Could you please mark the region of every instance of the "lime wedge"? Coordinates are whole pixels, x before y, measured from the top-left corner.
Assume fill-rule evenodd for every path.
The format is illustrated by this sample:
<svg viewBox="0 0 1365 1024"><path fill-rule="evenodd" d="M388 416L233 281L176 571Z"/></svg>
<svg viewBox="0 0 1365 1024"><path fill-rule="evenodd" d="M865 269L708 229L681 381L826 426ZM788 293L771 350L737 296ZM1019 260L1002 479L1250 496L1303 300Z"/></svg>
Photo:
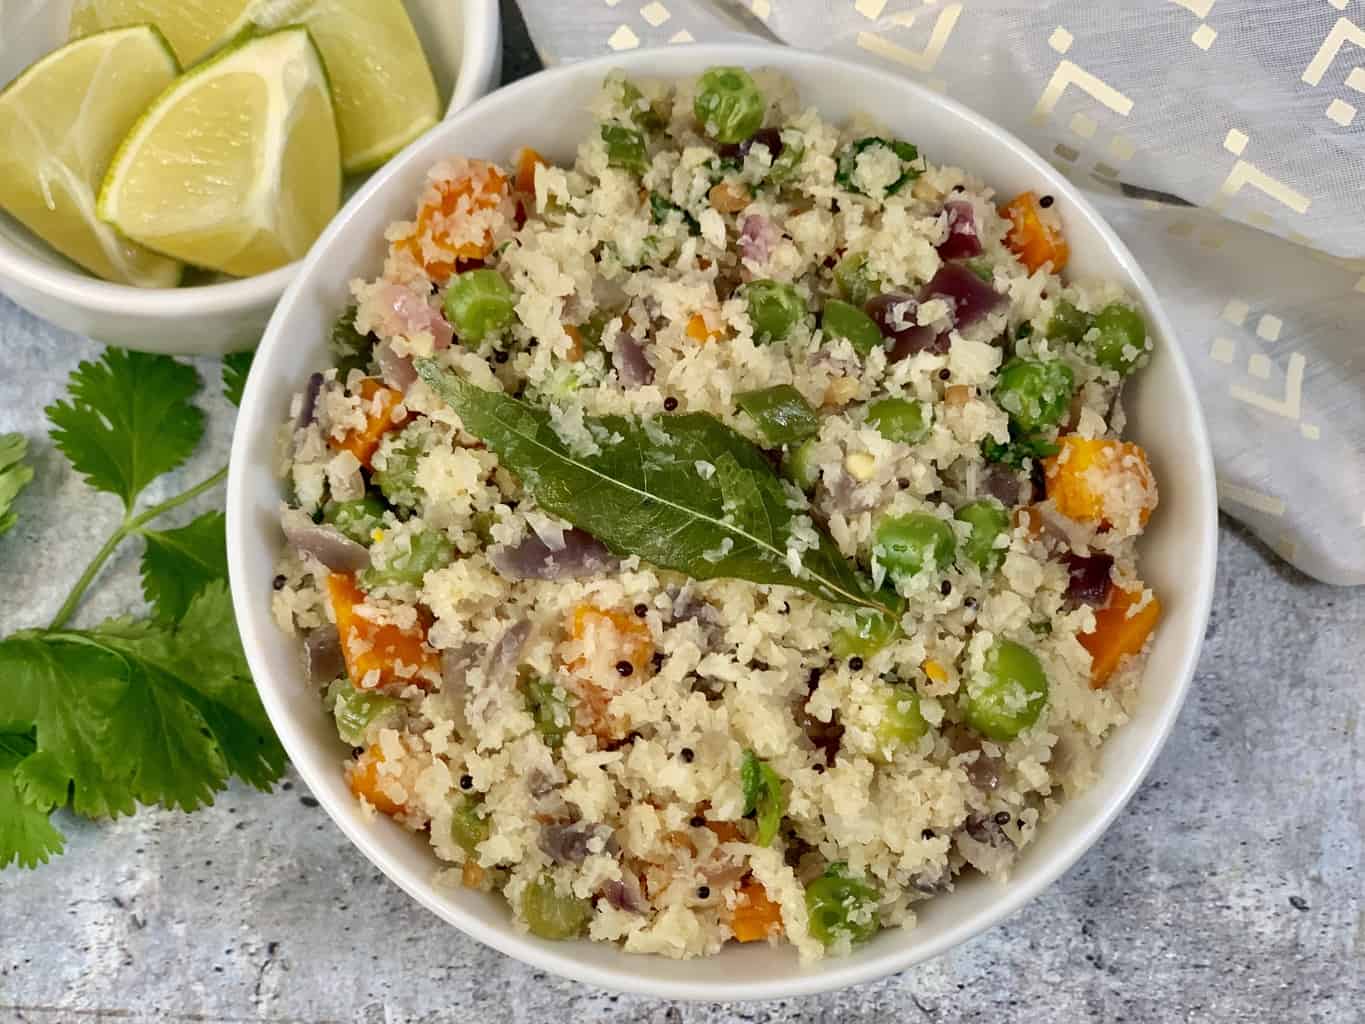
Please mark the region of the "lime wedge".
<svg viewBox="0 0 1365 1024"><path fill-rule="evenodd" d="M341 137L343 165L347 174L374 169L440 120L441 112L436 86L417 34L401 0L257 0L250 13L251 20L264 29L298 24L306 26L319 46L330 77Z"/></svg>
<svg viewBox="0 0 1365 1024"><path fill-rule="evenodd" d="M114 27L146 23L153 24L164 33L182 64L187 67L227 40L237 35L249 22L246 12L254 0L76 0L69 25L69 37L74 39Z"/></svg>
<svg viewBox="0 0 1365 1024"><path fill-rule="evenodd" d="M102 33L68 45L43 58L16 78L0 96L0 207L58 251L97 276L116 282L149 287L174 287L182 273L179 264L131 243L97 218L95 195L116 147L147 104L179 75L179 67L163 36L147 25Z"/></svg>
<svg viewBox="0 0 1365 1024"><path fill-rule="evenodd" d="M295 27L235 43L183 75L152 103L117 152L99 194L98 215L137 242L191 264L239 276L262 273L301 258L337 210L341 192L339 142L326 72L307 30Z"/></svg>

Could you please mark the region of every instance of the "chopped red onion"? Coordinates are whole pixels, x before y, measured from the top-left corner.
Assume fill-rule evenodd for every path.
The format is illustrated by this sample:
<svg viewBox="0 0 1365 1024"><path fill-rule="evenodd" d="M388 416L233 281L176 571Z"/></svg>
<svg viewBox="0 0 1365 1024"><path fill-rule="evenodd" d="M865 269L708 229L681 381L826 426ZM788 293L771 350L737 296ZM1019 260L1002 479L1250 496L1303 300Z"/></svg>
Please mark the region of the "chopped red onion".
<svg viewBox="0 0 1365 1024"><path fill-rule="evenodd" d="M508 579L538 579L545 580L586 577L614 571L619 562L602 543L584 531L573 528L564 532L564 546L562 550L554 551L542 540L531 534L514 547L501 547L490 550L488 559L497 572Z"/></svg>
<svg viewBox="0 0 1365 1024"><path fill-rule="evenodd" d="M317 685L329 683L343 676L346 672L338 629L335 625L327 624L308 631L304 641L304 660L305 672L310 682Z"/></svg>
<svg viewBox="0 0 1365 1024"><path fill-rule="evenodd" d="M781 231L765 216L756 212L744 216L738 241L738 249L743 261L752 263L760 267L766 265L774 249L781 238Z"/></svg>
<svg viewBox="0 0 1365 1024"><path fill-rule="evenodd" d="M531 631L531 623L527 620L523 619L508 627L490 653L485 680L489 684L496 684L502 680L514 675Z"/></svg>
<svg viewBox="0 0 1365 1024"><path fill-rule="evenodd" d="M375 347L376 358L382 377L387 384L405 393L418 377L411 356L398 356L389 341L382 341Z"/></svg>
<svg viewBox="0 0 1365 1024"><path fill-rule="evenodd" d="M1067 600L1100 608L1107 602L1112 584L1111 572L1115 560L1108 554L1097 554L1082 556L1068 551L1064 557L1069 575L1069 582L1066 594Z"/></svg>
<svg viewBox="0 0 1365 1024"><path fill-rule="evenodd" d="M941 348L935 331L930 326L922 326L917 323L918 299L906 293L890 292L872 297L865 305L865 312L876 322L883 336L892 345L887 359L892 362L899 361L921 351L939 352L947 350L946 334Z"/></svg>
<svg viewBox="0 0 1365 1024"><path fill-rule="evenodd" d="M647 908L638 880L630 871L625 871L621 880L612 879L603 883L599 890L601 897L613 908L630 913L643 914Z"/></svg>
<svg viewBox="0 0 1365 1024"><path fill-rule="evenodd" d="M380 334L387 339L396 336L410 337L423 332L428 332L433 336L435 349L448 348L453 339L453 330L437 308L432 305L430 299L400 285L390 284L385 286L381 295L382 313L377 327Z"/></svg>
<svg viewBox="0 0 1365 1024"><path fill-rule="evenodd" d="M324 379L323 374L318 371L310 375L302 395L299 411L295 421L296 429L308 426L316 421L317 402Z"/></svg>
<svg viewBox="0 0 1365 1024"><path fill-rule="evenodd" d="M968 327L993 311L1004 301L1004 297L965 266L955 263L945 263L921 291L921 302L935 298L946 299L953 310L954 326L960 330Z"/></svg>
<svg viewBox="0 0 1365 1024"><path fill-rule="evenodd" d="M369 550L329 526L314 524L303 515L296 517L287 517L282 529L290 544L299 552L311 555L332 572L355 572L370 566Z"/></svg>
<svg viewBox="0 0 1365 1024"><path fill-rule="evenodd" d="M974 208L970 202L963 200L950 200L943 206L948 218L948 234L946 240L939 245L937 250L940 257L945 260L973 258L982 254L983 250L977 231Z"/></svg>
<svg viewBox="0 0 1365 1024"><path fill-rule="evenodd" d="M613 349L613 365L624 387L633 389L653 382L655 371L650 363L642 346L628 334L621 332L616 337Z"/></svg>
<svg viewBox="0 0 1365 1024"><path fill-rule="evenodd" d="M612 831L608 826L598 823L580 823L569 824L548 824L542 828L538 838L538 846L555 864L581 864L592 851L589 846L594 838L601 838L603 852L612 837Z"/></svg>

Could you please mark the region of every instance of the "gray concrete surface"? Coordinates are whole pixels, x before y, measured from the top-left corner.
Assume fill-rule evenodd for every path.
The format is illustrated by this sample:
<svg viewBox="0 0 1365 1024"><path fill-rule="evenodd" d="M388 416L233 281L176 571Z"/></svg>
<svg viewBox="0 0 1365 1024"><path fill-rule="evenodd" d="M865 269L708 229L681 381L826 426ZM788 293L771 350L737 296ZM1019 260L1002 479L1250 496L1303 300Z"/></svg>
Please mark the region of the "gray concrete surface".
<svg viewBox="0 0 1365 1024"><path fill-rule="evenodd" d="M697 1007L611 994L535 972L477 944L417 907L351 847L295 779L270 796L232 787L212 808L193 815L150 811L111 824L57 816L70 842L66 854L38 872L0 871L0 1022L459 1022L463 1024L526 1022L920 1022L1167 1024L1171 1022L1310 1022L1356 1024L1365 1019L1365 729L1365 591L1319 586L1286 569L1232 524L1224 523L1214 617L1191 699L1150 778L1118 822L1066 877L1018 916L938 960L877 983L805 1000ZM118 518L114 499L92 498L46 441L41 408L60 394L68 370L99 348L41 324L0 299L0 430L22 429L35 440L38 480L22 502L20 527L0 544L0 632L48 621L68 584ZM136 550L130 545L106 571L78 621L91 622L137 605ZM232 416L222 401L207 397L212 435L190 465L156 491L167 495L211 474L224 460ZM508 74L535 66L523 36L512 34ZM196 365L216 389L216 361Z"/></svg>

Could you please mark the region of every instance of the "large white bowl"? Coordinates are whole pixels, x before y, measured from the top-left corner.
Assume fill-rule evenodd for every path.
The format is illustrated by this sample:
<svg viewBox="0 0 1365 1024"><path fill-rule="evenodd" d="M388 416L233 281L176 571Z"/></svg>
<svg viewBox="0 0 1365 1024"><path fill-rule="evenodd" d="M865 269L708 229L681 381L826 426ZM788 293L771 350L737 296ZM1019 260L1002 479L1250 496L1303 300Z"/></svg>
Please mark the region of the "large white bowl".
<svg viewBox="0 0 1365 1024"><path fill-rule="evenodd" d="M71 263L11 218L0 211L0 290L21 306L63 328L111 344L145 351L207 356L248 348L255 345L277 301L298 271L300 262L247 279L173 289L144 289L102 281ZM497 85L501 61L500 19L496 0L405 0L450 114L461 109ZM0 0L0 87L65 41L73 0Z"/></svg>
<svg viewBox="0 0 1365 1024"><path fill-rule="evenodd" d="M1124 246L1071 184L1016 138L971 111L899 77L827 57L764 45L724 44L645 51L550 70L494 93L437 128L373 178L322 237L276 311L255 359L234 438L227 495L228 549L234 605L250 665L272 721L300 774L341 829L380 869L422 904L478 940L540 968L599 985L656 996L714 1000L786 997L840 987L883 976L945 951L1016 911L1069 867L1102 833L1141 782L1172 726L1194 671L1211 599L1215 565L1216 509L1213 468L1196 394L1175 338L1147 279ZM710 960L683 962L627 954L602 943L545 941L516 932L500 898L433 887L434 860L425 837L411 835L387 820L366 821L344 783L340 766L347 755L301 671L297 644L276 630L269 612L273 566L281 546L278 514L282 491L271 469L275 433L305 375L329 364L324 338L354 276L376 274L382 259L384 226L408 217L426 169L441 156L463 154L505 160L522 144L565 162L594 126L584 108L608 69L618 66L635 75L682 76L715 64L776 67L793 77L806 101L834 120L867 112L919 145L931 160L974 168L1006 195L1029 187L1055 195L1077 272L1118 280L1142 301L1157 347L1155 358L1126 392L1135 437L1148 451L1161 484L1162 505L1143 544L1143 573L1165 604L1136 715L1104 747L1100 781L1043 826L1007 884L968 878L953 893L924 904L917 928L883 932L849 957L801 967L791 949L736 945Z"/></svg>

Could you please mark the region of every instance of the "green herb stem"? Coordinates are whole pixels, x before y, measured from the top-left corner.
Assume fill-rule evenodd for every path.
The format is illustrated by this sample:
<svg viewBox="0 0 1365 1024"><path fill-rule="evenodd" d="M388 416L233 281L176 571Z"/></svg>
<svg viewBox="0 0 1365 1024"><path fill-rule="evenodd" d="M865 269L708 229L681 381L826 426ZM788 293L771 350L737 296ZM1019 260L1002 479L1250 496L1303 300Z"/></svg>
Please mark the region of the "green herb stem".
<svg viewBox="0 0 1365 1024"><path fill-rule="evenodd" d="M128 516L104 543L75 584L48 627L51 631L61 629L71 618L88 588L106 562L123 540L139 532L142 527L164 514L190 501L221 483L226 477L228 467L223 467L207 479L183 492L161 503L151 506L135 516Z"/></svg>

